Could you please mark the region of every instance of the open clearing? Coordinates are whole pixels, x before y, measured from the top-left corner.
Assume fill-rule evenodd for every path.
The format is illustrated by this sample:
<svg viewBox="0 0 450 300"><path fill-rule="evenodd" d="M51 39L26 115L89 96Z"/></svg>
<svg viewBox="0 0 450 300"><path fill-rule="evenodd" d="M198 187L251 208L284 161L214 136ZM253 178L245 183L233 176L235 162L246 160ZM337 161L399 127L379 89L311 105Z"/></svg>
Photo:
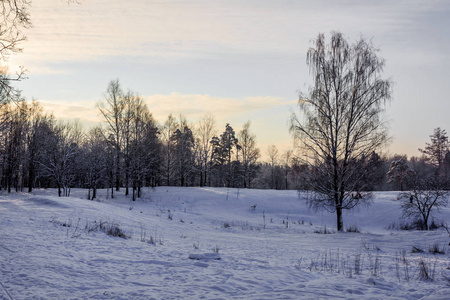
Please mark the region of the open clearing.
<svg viewBox="0 0 450 300"><path fill-rule="evenodd" d="M449 234L442 228L428 232L391 229L393 224L399 224L402 215L396 192L374 193L374 203L369 207L362 207L344 215L345 228L356 226L360 232L335 233L335 215L324 212L315 213L307 209L305 194L292 191L160 187L155 189L145 189L142 198L133 203L119 191L115 199L106 199L106 189L99 192L99 201L88 201L86 190L73 190L70 198L57 198L55 190L37 190L32 193L0 194L0 299L329 299L380 299L447 299L450 294L450 263ZM450 209L446 208L434 216L437 221L447 222L450 218ZM126 238L115 237L105 233L110 229L118 229ZM436 246L443 254L429 253Z"/></svg>

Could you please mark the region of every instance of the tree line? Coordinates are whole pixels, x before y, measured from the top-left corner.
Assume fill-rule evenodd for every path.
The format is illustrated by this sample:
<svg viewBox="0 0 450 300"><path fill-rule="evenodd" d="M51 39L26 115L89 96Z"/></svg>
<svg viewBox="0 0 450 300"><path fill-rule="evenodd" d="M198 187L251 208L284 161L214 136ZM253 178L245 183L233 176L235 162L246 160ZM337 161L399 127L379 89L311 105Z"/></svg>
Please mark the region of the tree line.
<svg viewBox="0 0 450 300"><path fill-rule="evenodd" d="M280 155L278 149L273 145L266 150L270 161L262 163L260 150L257 146L256 137L251 131L251 121L244 124L241 130L235 131L230 124L225 124L222 133L217 132L215 119L208 114L192 125L184 116L175 117L171 114L161 125L154 119L142 97L130 90L126 91L122 88L118 80L113 80L109 84L103 97L96 105L102 119L102 124L86 131L80 122L59 122L52 113L47 113L38 101L27 102L20 97L20 93L13 99L4 98L0 110L0 164L1 170L0 187L10 192L14 190L31 192L35 188L58 188L58 196L70 196L70 188L87 188L89 199L96 199L98 188L107 188L109 197L114 197L114 193L121 188L134 200L141 196L142 187L169 186L200 186L285 189L297 187L292 170L292 150Z"/></svg>
<svg viewBox="0 0 450 300"><path fill-rule="evenodd" d="M0 158L1 174L0 185L2 189L31 192L33 188L57 188L59 196L69 196L71 187L88 188L89 199L94 199L98 188L108 188L111 197L121 188L134 199L140 197L142 186L199 186L283 189L310 189L315 179L315 168L304 162L291 150L281 153L274 144L266 149L266 161L261 161L261 152L256 143L256 137L251 131L251 122L245 123L237 133L229 123L225 125L222 133L218 135L214 118L209 115L203 117L195 124L190 124L185 117L169 115L163 124L158 124L141 97L131 91L124 92L118 80L113 80L109 84L102 101L96 104L103 119L103 126L97 126L86 131L79 122L58 122L53 114L44 112L44 107L37 101L28 102L19 99L3 104L0 108ZM408 159L405 155L381 156L375 151L350 163L359 167L352 175L359 179L354 190L370 191L375 190L410 190L414 185L414 178L426 178L437 175L447 178L450 173L450 156L448 138L445 130L437 128L431 138L431 142L422 150L423 156Z"/></svg>

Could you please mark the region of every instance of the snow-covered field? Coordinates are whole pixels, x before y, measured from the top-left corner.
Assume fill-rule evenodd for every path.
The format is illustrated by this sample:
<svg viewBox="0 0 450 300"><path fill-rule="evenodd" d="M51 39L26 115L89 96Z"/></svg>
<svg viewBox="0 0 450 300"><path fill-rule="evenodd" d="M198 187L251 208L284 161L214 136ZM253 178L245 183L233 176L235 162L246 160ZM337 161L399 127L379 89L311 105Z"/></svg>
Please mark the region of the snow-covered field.
<svg viewBox="0 0 450 300"><path fill-rule="evenodd" d="M57 198L55 190L38 190L30 194L24 193L0 194L0 299L340 299L450 299L450 238L444 229L429 232L390 230L390 225L400 220L401 212L395 192L376 193L373 205L344 214L345 227L356 225L361 233L316 233L335 230L335 215L327 213L315 213L308 210L303 195L293 191L245 190L214 188L160 188L144 190L144 197L133 203L120 192L115 199L106 199L106 191L100 191L100 201L86 201L87 191L74 190L70 198ZM128 238L113 237L99 229L113 225L119 227ZM446 208L435 216L439 220L450 221L450 209ZM446 254L431 254L428 250L436 244ZM413 253L412 248L422 249L423 253ZM429 279L424 279L423 271L427 271Z"/></svg>

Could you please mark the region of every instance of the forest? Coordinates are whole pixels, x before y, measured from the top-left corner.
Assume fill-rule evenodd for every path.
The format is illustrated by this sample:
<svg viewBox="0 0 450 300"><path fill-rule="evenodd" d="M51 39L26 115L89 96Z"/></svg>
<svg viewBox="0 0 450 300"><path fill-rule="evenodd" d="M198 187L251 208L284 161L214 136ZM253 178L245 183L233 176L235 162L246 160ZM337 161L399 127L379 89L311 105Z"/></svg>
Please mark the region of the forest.
<svg viewBox="0 0 450 300"><path fill-rule="evenodd" d="M109 84L103 100L97 103L97 108L103 119L103 125L85 130L80 122L59 122L53 114L44 112L44 107L37 101L30 102L19 100L6 103L1 107L1 164L2 170L1 187L9 191L13 190L20 191L26 189L31 192L33 188L58 188L58 196L69 196L71 187L86 188L93 191L89 195L90 199L95 199L97 188L110 188L111 196L122 187L135 198L140 196L140 189L145 186L220 186L250 188L275 188L279 189L294 188L291 166L291 152L284 154L284 163L279 156L278 150L274 145L267 150L272 161L265 163L260 162L260 152L256 144L256 137L252 134L249 121L237 133L230 124L224 124L223 132L218 135L214 118L208 114L196 124L192 124L183 116L176 117L169 115L163 124L159 124L154 118L141 97L130 91L124 92L118 80L113 80Z"/></svg>
<svg viewBox="0 0 450 300"><path fill-rule="evenodd" d="M247 122L237 133L230 124L225 124L219 129L212 115L206 115L196 123L191 123L183 116L169 115L162 125L153 118L142 97L130 91L124 92L118 80L113 80L109 84L102 100L96 106L103 119L102 125L86 130L80 122L60 122L53 114L44 112L44 107L37 101L14 100L1 106L1 154L0 158L1 174L1 188L8 191L14 190L31 192L33 188L58 188L58 196L70 196L70 188L84 188L89 190L89 199L95 199L98 188L109 188L111 198L121 187L134 199L140 196L141 187L172 186L203 186L268 189L307 189L312 169L292 151L281 153L274 144L265 149L267 159L261 160L261 150L257 145L257 138L251 131L251 123ZM450 166L450 160L448 136L445 130L437 128L424 148L420 149L422 156L409 158L405 155L385 155L373 152L369 156L360 158L357 163L360 189L365 191L384 190L410 190L419 178L432 177L447 178Z"/></svg>

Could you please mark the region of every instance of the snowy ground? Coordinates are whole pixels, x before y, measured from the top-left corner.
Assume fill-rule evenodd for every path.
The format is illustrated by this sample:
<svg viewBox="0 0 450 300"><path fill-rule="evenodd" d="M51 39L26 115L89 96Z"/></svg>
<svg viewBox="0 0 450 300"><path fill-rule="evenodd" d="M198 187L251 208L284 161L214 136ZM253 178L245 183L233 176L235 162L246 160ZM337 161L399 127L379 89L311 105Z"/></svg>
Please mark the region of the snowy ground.
<svg viewBox="0 0 450 300"><path fill-rule="evenodd" d="M344 215L345 228L355 224L361 233L316 233L335 229L335 216L327 213L314 213L308 210L303 195L293 191L249 190L210 188L161 188L145 190L143 198L133 203L121 194L115 199L106 200L106 191L100 191L100 201L86 201L87 191L73 190L70 198L57 198L55 190L38 190L31 194L24 193L0 194L0 299L330 299L450 299L450 238L444 229L427 232L390 230L389 225L399 221L401 213L395 192L376 193L373 205ZM113 237L98 229L99 225L117 224L129 238ZM437 220L450 221L450 208L436 215ZM431 254L428 249L436 243L446 254ZM421 270L428 271L428 281L419 275ZM423 249L423 253L412 253L413 247Z"/></svg>

